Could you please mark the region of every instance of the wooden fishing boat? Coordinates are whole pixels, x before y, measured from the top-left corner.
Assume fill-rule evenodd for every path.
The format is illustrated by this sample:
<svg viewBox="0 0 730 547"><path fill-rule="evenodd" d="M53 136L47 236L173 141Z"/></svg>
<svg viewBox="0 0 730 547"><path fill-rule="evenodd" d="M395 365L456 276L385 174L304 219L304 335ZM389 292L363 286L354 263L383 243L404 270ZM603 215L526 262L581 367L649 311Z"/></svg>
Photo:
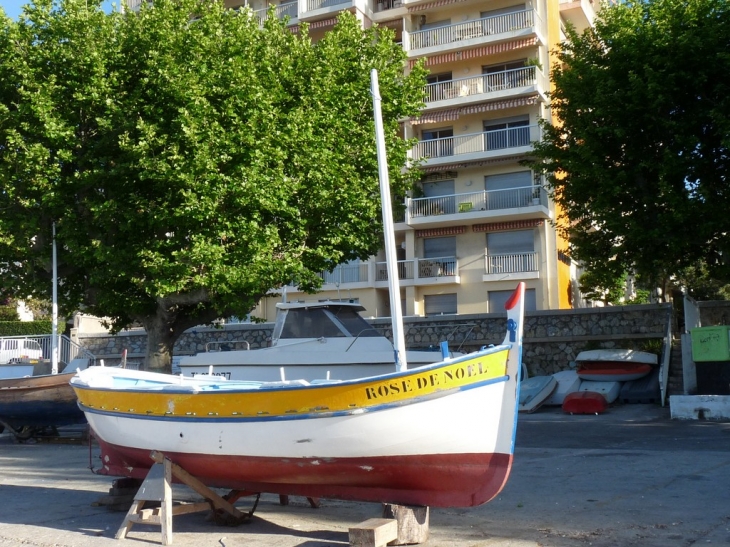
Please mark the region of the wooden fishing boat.
<svg viewBox="0 0 730 547"><path fill-rule="evenodd" d="M7 429L20 439L27 439L40 430L68 425L84 423L84 414L78 407L75 393L69 382L75 372L0 379L0 426Z"/></svg>
<svg viewBox="0 0 730 547"><path fill-rule="evenodd" d="M390 371L357 378L295 378L290 373L276 381L232 380L213 374L188 377L93 366L70 380L102 451L100 474L144 479L153 463L150 453L160 454L209 487L229 488L237 491L439 507L467 507L483 504L498 495L508 478L513 460L521 363L525 283L520 283L507 303L507 331L503 343L455 358L443 345L440 361L408 367L404 342L392 218L376 70L371 73L385 241L394 341Z"/></svg>
<svg viewBox="0 0 730 547"><path fill-rule="evenodd" d="M522 344L524 283L520 283L507 305L507 334L502 344L452 359L360 379L344 380L257 382L231 381L215 376L184 377L96 366L80 372L70 381L101 448L103 465L99 474L143 478L152 464L150 451L157 450L208 486L289 495L441 507L463 507L481 505L498 494L507 480L513 460Z"/></svg>

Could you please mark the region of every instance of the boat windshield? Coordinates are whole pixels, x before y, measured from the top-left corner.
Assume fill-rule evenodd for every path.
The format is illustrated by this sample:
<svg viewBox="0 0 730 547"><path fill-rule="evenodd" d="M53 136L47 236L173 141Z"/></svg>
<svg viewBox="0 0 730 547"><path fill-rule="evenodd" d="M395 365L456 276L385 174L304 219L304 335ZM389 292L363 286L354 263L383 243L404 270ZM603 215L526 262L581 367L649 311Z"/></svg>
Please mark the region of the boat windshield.
<svg viewBox="0 0 730 547"><path fill-rule="evenodd" d="M325 310L321 308L315 308L313 309L292 309L287 311L286 318L281 332L280 339L286 339L297 338L344 337L347 335L332 321L331 317L327 315Z"/></svg>
<svg viewBox="0 0 730 547"><path fill-rule="evenodd" d="M290 309L279 317L284 317L278 338L285 339L293 339L302 338L367 337L382 336L374 329L354 310L348 307L332 306L331 307ZM278 328L278 323L275 329L275 335Z"/></svg>
<svg viewBox="0 0 730 547"><path fill-rule="evenodd" d="M345 307L333 308L329 310L350 334L355 337L377 337L382 335L375 329L353 309Z"/></svg>

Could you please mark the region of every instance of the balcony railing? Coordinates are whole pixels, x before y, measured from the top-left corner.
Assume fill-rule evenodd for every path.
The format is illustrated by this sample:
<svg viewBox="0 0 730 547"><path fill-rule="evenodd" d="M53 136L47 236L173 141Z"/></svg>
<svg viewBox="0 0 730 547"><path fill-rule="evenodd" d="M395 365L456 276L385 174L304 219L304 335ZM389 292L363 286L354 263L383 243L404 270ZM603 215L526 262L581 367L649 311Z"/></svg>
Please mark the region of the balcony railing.
<svg viewBox="0 0 730 547"><path fill-rule="evenodd" d="M436 46L440 46L466 40L493 35L503 34L512 31L532 28L538 18L532 9L507 14L487 17L452 25L426 30L416 31L410 34L410 50L416 50Z"/></svg>
<svg viewBox="0 0 730 547"><path fill-rule="evenodd" d="M529 125L470 134L421 141L412 148L411 152L413 159L426 158L435 158L500 150L504 149L528 146L532 143L541 139L541 128L537 125Z"/></svg>
<svg viewBox="0 0 730 547"><path fill-rule="evenodd" d="M359 264L345 264L336 266L332 272L321 272L320 276L325 284L334 284L339 285L345 283L349 283L368 282L368 263L361 263Z"/></svg>
<svg viewBox="0 0 730 547"><path fill-rule="evenodd" d="M547 206L547 196L545 190L540 186L525 186L516 188L475 192L423 198L414 198L409 200L408 205L409 214L411 218L427 217L437 215L499 210L538 205Z"/></svg>
<svg viewBox="0 0 730 547"><path fill-rule="evenodd" d="M530 66L521 68L492 73L474 77L463 78L430 84L425 87L426 95L426 103L500 91L535 85L539 84L538 77L543 75L538 71L536 66Z"/></svg>
<svg viewBox="0 0 730 547"><path fill-rule="evenodd" d="M296 1L276 5L274 11L275 17L281 20L288 16L291 19L296 19L298 15L298 2ZM268 13L269 7L263 9L255 10L254 13L261 25L268 17Z"/></svg>
<svg viewBox="0 0 730 547"><path fill-rule="evenodd" d="M307 0L306 5L306 11L309 12L328 7L330 7L345 3L350 3L352 0Z"/></svg>
<svg viewBox="0 0 730 547"><path fill-rule="evenodd" d="M401 260L397 262L397 269L400 280L413 280L415 277L415 260ZM375 265L375 275L376 281L387 281L388 279L387 262L377 262Z"/></svg>
<svg viewBox="0 0 730 547"><path fill-rule="evenodd" d="M402 6L402 0L377 0L376 5L375 3L376 12L380 12L391 9L398 8Z"/></svg>
<svg viewBox="0 0 730 547"><path fill-rule="evenodd" d="M458 262L456 257L440 257L438 258L421 258L409 260L398 261L397 267L400 280L413 280L419 278L450 277L458 275ZM388 281L387 264L384 262L378 262L375 266L376 281Z"/></svg>
<svg viewBox="0 0 730 547"><path fill-rule="evenodd" d="M527 252L523 253L497 254L485 254L485 266L487 274L511 273L526 272L533 272L538 270L537 265L537 253L533 252Z"/></svg>

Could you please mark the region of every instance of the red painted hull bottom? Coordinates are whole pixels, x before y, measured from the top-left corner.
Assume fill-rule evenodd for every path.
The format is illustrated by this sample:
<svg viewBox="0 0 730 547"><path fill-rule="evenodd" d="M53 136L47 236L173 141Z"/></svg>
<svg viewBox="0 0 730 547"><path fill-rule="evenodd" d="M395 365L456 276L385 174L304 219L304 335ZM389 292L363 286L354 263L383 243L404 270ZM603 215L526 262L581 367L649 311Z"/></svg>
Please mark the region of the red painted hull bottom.
<svg viewBox="0 0 730 547"><path fill-rule="evenodd" d="M296 459L173 453L164 453L167 457L208 486L233 490L330 499L438 507L469 507L481 505L493 499L502 489L508 478L513 458L512 454L457 454L331 459ZM153 463L149 456L150 451L111 445L99 439L103 468L94 470L96 474L143 479Z"/></svg>

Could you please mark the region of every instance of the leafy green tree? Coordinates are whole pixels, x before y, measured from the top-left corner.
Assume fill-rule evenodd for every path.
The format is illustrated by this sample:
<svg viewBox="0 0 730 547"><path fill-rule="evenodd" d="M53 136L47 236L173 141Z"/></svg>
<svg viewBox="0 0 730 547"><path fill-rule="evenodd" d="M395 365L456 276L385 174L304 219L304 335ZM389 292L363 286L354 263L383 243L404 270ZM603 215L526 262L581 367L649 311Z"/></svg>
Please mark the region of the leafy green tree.
<svg viewBox="0 0 730 547"><path fill-rule="evenodd" d="M730 214L730 186L728 176L730 161L730 4L727 0L653 0L624 2L603 9L594 27L579 35L571 29L558 54L558 62L551 68L555 88L551 95L551 113L558 122L544 125L544 141L536 145L533 167L547 172L549 188L563 213L559 225L570 242L570 255L589 270L605 278L618 279L624 271L634 271L653 286L663 286L684 267L704 261L715 278L730 281Z"/></svg>
<svg viewBox="0 0 730 547"><path fill-rule="evenodd" d="M730 283L717 280L711 277L705 264L699 263L682 269L676 277L675 284L683 288L683 292L697 300L730 300Z"/></svg>
<svg viewBox="0 0 730 547"><path fill-rule="evenodd" d="M9 298L4 299L0 299L0 321L17 321L20 319L17 312L17 302Z"/></svg>
<svg viewBox="0 0 730 547"><path fill-rule="evenodd" d="M220 1L157 0L137 13L103 13L97 0L37 0L16 23L0 17L0 220L0 262L2 290L49 298L52 222L57 230L60 311L66 314L78 308L109 319L115 330L137 322L146 328L149 338L146 368L169 371L173 342L186 328L231 315L244 316L266 292L292 282L313 290L321 282L317 274L347 260L370 257L380 247L382 232L369 70L378 69L392 192L402 194L415 176L402 171L408 143L399 137L399 119L416 114L422 104L426 73L420 66L404 76L405 54L388 29L363 29L352 14L341 15L337 26L316 44L309 37L305 24L294 34L272 16L262 28L249 10L226 11Z"/></svg>
<svg viewBox="0 0 730 547"><path fill-rule="evenodd" d="M579 288L582 294L588 299L593 301L602 302L607 305L610 304L620 304L626 293L626 288L627 274L625 273L618 277L608 276L604 278L601 274L606 271L595 270L593 271L588 271L581 275L579 279Z"/></svg>

